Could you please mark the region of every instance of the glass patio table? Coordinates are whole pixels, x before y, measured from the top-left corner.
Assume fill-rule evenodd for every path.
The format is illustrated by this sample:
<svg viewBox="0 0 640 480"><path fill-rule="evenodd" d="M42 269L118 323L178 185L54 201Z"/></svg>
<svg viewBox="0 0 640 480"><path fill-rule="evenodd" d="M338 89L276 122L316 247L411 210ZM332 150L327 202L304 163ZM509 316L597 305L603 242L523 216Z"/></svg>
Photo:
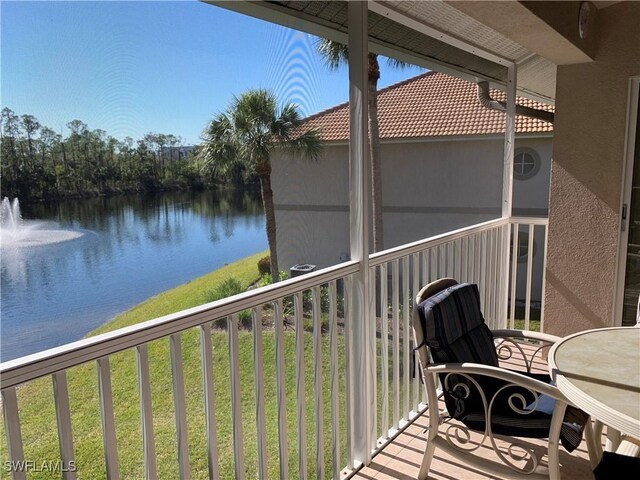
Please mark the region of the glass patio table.
<svg viewBox="0 0 640 480"><path fill-rule="evenodd" d="M556 343L549 352L548 362L550 375L555 381L560 391L574 404L597 420L621 433L640 439L640 327L612 327L584 331L573 334Z"/></svg>

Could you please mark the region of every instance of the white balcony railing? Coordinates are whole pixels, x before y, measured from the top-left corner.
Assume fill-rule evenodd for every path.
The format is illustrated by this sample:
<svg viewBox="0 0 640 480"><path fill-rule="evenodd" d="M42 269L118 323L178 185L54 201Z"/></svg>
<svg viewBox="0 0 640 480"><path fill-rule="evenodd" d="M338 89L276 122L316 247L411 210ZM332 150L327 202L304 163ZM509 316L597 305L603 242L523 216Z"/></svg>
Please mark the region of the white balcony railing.
<svg viewBox="0 0 640 480"><path fill-rule="evenodd" d="M360 466L352 445L355 420L364 395L351 389L356 367L352 357L360 339L353 337L353 313L350 284L359 267L357 262L346 263L181 312L0 364L3 417L7 449L2 459L15 467L35 460L24 446L31 440L22 438L23 427L32 420L19 414L31 399L20 394L20 386L45 376L52 379L60 465L75 465L77 469L62 469L64 478L77 478L86 466L75 456L79 445L74 444L73 412L70 406L67 373L70 369L95 362L97 370L98 415L102 426L104 472L109 479L130 476L120 461L114 407L112 387L110 360L123 351L135 351L138 398L140 416L144 470L146 478L157 479L162 468L157 459L165 456L156 450L152 387L149 345L168 339L171 364L171 380L177 449L177 476L185 479L193 475L190 463L195 456L190 452L188 403L197 402L204 418L207 466L205 477L343 478ZM383 447L427 407L415 367L409 323L412 300L419 287L443 275L479 284L484 314L491 328L511 327L519 315L528 329L531 322L530 312L536 296L544 297L542 277L536 278L536 257L544 258L546 241L546 219L499 219L437 236L370 256L369 286L374 299L368 324L376 354L369 357L368 371L378 372L373 382L373 413L370 423L372 454ZM185 395L183 337L194 329L199 331L199 347L202 396ZM214 364L212 335L226 335L229 396L221 396L214 386L214 376L222 366ZM240 320L248 309L251 313L252 365L240 361ZM253 403L249 421L243 393L249 387L241 383L241 369L253 369ZM216 424L223 400L231 413L231 429L222 433ZM221 445L232 445L232 467L219 454ZM276 378L265 381L265 365L272 363ZM13 479L26 478L25 468L11 468ZM264 353L264 338L274 342L274 355ZM295 389L286 387L289 370L295 369ZM212 331L212 323L226 320L226 329ZM287 419L296 415L294 434ZM255 431L255 438L247 440L244 431ZM263 318L272 318L272 326L264 328ZM269 399L274 399L275 409L268 410ZM527 249L521 240L527 233Z"/></svg>

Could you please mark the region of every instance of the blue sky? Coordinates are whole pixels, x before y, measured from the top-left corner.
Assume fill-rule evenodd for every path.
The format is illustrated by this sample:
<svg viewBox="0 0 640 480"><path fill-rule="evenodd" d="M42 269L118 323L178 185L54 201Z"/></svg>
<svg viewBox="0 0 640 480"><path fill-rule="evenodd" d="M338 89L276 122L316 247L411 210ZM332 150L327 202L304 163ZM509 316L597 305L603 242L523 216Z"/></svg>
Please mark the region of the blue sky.
<svg viewBox="0 0 640 480"><path fill-rule="evenodd" d="M17 115L32 114L44 125L66 134L66 123L74 119L82 120L92 129L100 128L119 139L130 136L136 139L151 131L182 136L187 144L197 143L202 129L213 115L225 109L232 97L250 88L267 88L275 92L280 99L297 103L305 116L348 100L347 69L329 72L314 50L314 37L196 1L97 1L41 2L0 0L0 71L1 75L0 94L2 107L10 107ZM383 87L419 73L420 69L392 70L383 63L379 86Z"/></svg>

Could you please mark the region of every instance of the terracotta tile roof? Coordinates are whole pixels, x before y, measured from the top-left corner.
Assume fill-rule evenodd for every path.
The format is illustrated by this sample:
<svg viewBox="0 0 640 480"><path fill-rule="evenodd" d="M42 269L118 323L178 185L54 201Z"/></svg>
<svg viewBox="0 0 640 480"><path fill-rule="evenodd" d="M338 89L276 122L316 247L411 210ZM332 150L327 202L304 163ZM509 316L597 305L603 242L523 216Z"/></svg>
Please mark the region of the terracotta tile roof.
<svg viewBox="0 0 640 480"><path fill-rule="evenodd" d="M381 139L496 134L504 133L505 114L482 106L477 99L477 88L475 84L437 72L428 72L383 89L378 92L378 114L380 135ZM334 141L347 140L349 128L348 103L344 103L306 118L304 125L319 129L325 141ZM553 124L523 116L518 116L516 122L516 133L540 133L553 131ZM528 107L553 111L555 107L517 96L517 103ZM491 97L497 100L504 100L506 96L504 92L491 90Z"/></svg>

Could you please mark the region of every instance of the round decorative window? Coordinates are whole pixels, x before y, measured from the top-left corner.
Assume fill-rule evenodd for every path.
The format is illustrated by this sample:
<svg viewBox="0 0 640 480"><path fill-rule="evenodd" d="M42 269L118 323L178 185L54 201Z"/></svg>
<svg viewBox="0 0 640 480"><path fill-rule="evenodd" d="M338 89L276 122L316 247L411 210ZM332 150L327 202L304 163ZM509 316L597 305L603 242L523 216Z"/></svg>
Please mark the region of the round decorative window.
<svg viewBox="0 0 640 480"><path fill-rule="evenodd" d="M521 180L525 180L534 176L540 170L540 157L536 151L527 147L520 147L515 150L514 157L514 178Z"/></svg>

